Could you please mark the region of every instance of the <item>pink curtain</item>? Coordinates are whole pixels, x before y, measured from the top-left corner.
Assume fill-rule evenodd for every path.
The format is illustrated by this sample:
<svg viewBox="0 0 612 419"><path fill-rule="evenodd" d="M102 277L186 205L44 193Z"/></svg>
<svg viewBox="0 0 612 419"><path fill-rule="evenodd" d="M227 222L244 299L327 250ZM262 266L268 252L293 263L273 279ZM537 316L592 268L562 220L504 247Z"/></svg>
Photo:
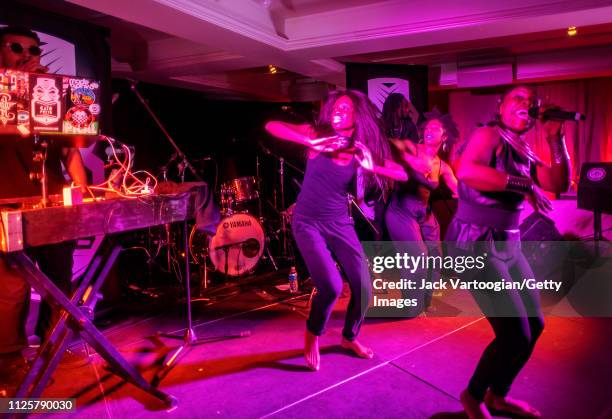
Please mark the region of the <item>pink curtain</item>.
<svg viewBox="0 0 612 419"><path fill-rule="evenodd" d="M586 121L577 123L573 122L566 122L564 129L568 149L572 162L572 175L575 180L579 175L580 165L585 162L612 161L612 78L607 77L538 84L532 85L543 102L548 102L558 105L567 110L575 110L587 115ZM475 94L466 91L450 92L449 99L449 111L459 126L462 142L475 129L478 123L485 123L493 119L499 94ZM529 140L532 146L539 156L545 161L549 161L549 150L539 125L529 135Z"/></svg>

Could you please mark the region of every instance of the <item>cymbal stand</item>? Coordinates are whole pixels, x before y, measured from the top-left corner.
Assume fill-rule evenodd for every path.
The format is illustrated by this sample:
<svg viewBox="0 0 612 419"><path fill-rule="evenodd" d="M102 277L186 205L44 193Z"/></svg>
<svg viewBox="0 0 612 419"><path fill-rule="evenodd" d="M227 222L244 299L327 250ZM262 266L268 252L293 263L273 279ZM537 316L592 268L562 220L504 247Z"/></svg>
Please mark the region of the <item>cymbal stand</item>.
<svg viewBox="0 0 612 419"><path fill-rule="evenodd" d="M258 205L258 217L261 223L263 224L263 220L262 197L261 183L260 166L260 162L259 157L260 156L256 155L256 179L257 183L258 199L257 197Z"/></svg>
<svg viewBox="0 0 612 419"><path fill-rule="evenodd" d="M285 165L301 174L304 174L304 172L289 162L286 161L283 157L276 154L264 146L263 144L259 143L259 145L265 154L270 156L279 161L279 166L280 202L280 212L277 207L275 198L273 206L275 210L281 217L281 224L280 233L282 234L281 239L281 256L286 259L290 260L294 260L295 257L290 248L288 226L286 215L285 200Z"/></svg>
<svg viewBox="0 0 612 419"><path fill-rule="evenodd" d="M280 189L281 201L281 205L282 211L286 211L285 200L284 177L284 168L285 160L281 157L279 160ZM287 226L286 217L283 215L281 218L282 245L282 256L287 258L288 254L288 241Z"/></svg>

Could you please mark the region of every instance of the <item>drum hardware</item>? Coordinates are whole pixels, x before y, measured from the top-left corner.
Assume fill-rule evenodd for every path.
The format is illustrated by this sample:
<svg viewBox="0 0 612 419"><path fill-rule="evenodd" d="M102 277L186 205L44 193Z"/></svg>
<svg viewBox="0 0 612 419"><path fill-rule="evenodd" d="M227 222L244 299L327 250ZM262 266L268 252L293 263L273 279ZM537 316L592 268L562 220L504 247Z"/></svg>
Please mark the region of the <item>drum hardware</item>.
<svg viewBox="0 0 612 419"><path fill-rule="evenodd" d="M268 237L266 237L266 255L267 259L269 259L275 271L278 271L279 269L275 259L271 253L269 244L270 242L270 238Z"/></svg>
<svg viewBox="0 0 612 419"><path fill-rule="evenodd" d="M361 216L365 220L367 224L378 237L380 234L379 230L376 227L363 211L355 199L353 195L347 193L348 207L349 216L352 220L353 217L351 213L354 208Z"/></svg>
<svg viewBox="0 0 612 419"><path fill-rule="evenodd" d="M229 181L222 183L220 191L221 205L225 215L231 215L235 210L244 209L244 205L254 200L258 200L260 196L259 191L259 181L256 177L250 176L233 179Z"/></svg>
<svg viewBox="0 0 612 419"><path fill-rule="evenodd" d="M288 252L288 241L287 228L286 217L281 213L282 248L282 256L287 258ZM284 168L285 160L281 157L279 160L280 189L281 201L281 207L284 212L285 206L285 201L284 178Z"/></svg>
<svg viewBox="0 0 612 419"><path fill-rule="evenodd" d="M224 273L226 280L228 279L229 257L229 252L231 248L236 247L240 247L240 251L244 256L248 258L252 258L256 256L259 252L260 248L260 244L255 238L250 238L245 240L233 243L226 244L219 246L215 247L214 250L223 250L224 254ZM236 269L238 270L238 259Z"/></svg>
<svg viewBox="0 0 612 419"><path fill-rule="evenodd" d="M278 172L279 176L279 193L280 197L278 197L275 189L273 193L273 204L268 201L269 204L274 207L275 211L279 214L281 223L280 230L282 234L280 238L281 244L281 257L291 260L294 260L294 255L290 240L287 218L282 214L286 210L285 203L285 166L290 168L303 175L303 171L284 159L283 157L276 154L259 142L260 147L265 154L274 158L279 162L279 168ZM278 203L277 198L280 198L280 203L281 211L278 210Z"/></svg>
<svg viewBox="0 0 612 419"><path fill-rule="evenodd" d="M187 319L187 323L185 332L183 336L167 335L160 334L158 335L176 339L182 339L182 344L167 354L163 361L162 368L157 372L152 381L152 385L156 388L159 383L180 360L188 351L193 346L205 343L211 340L211 338L198 338L193 328L191 298L190 272L189 231L187 220L183 221L183 233L185 261L185 280ZM131 89L142 105L162 132L167 140L173 148L177 156L179 170L181 182L185 182L185 173L188 169L196 180L203 182L202 178L197 172L185 154L178 146L174 140L138 90L136 85L136 81L130 80ZM230 338L241 337L250 335L250 332L237 335L226 336L221 338Z"/></svg>
<svg viewBox="0 0 612 419"><path fill-rule="evenodd" d="M262 191L261 184L260 163L259 157L260 156L256 155L256 171L257 187L258 191ZM263 224L263 217L262 198L261 193L260 193L257 199L258 211L258 216L261 223Z"/></svg>

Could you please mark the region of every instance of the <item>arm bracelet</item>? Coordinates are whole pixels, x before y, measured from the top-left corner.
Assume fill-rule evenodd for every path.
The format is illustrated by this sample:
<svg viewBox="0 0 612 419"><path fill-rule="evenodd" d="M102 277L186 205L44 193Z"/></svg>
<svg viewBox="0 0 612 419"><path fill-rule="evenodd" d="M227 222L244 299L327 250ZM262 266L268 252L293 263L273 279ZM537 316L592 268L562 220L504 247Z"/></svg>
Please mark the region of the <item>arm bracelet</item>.
<svg viewBox="0 0 612 419"><path fill-rule="evenodd" d="M527 177L516 176L508 175L507 182L505 190L508 191L523 193L531 193L533 190L533 182L531 178Z"/></svg>
<svg viewBox="0 0 612 419"><path fill-rule="evenodd" d="M569 159L569 155L566 146L565 142L565 138L566 137L562 136L557 139L552 140L550 143L551 157L552 163L558 165L570 160Z"/></svg>

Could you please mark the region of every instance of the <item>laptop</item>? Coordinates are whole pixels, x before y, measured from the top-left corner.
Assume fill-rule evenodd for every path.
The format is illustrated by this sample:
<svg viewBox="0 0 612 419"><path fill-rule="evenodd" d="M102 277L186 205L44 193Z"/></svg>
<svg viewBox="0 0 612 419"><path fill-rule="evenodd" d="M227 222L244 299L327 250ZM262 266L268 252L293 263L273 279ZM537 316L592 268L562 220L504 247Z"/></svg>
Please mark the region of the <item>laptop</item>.
<svg viewBox="0 0 612 419"><path fill-rule="evenodd" d="M80 77L52 74L30 73L7 69L0 69L0 133L28 135L32 134L57 135L97 135L99 131L99 121L101 112L100 99L100 83L94 80Z"/></svg>

